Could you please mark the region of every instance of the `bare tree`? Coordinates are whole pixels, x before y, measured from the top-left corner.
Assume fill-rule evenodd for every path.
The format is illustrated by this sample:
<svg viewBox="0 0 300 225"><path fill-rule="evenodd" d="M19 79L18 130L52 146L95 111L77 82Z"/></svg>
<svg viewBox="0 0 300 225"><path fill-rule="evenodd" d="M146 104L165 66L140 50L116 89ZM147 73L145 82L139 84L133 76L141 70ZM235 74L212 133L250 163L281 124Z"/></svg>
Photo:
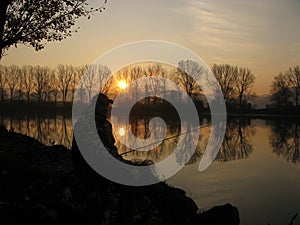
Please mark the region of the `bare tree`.
<svg viewBox="0 0 300 225"><path fill-rule="evenodd" d="M119 82L124 82L127 84L133 83L136 80L143 77L145 75L145 71L141 64L136 64L134 65L130 65L123 68L117 71L112 77L109 84L111 86L115 86L112 84L116 84L116 88L110 88L110 93L113 95L117 95L121 90L119 86L118 85ZM124 90L123 90L123 94L125 90L126 98L131 98L136 101L138 97L138 95L141 90L140 88L144 88L139 81L133 84L135 85L126 86ZM145 98L145 103L147 100L147 98Z"/></svg>
<svg viewBox="0 0 300 225"><path fill-rule="evenodd" d="M10 99L11 103L13 101L13 97L14 91L18 84L19 78L19 68L15 65L10 65L12 66L5 67L4 72L5 70L5 75L7 79L8 89L9 87L10 93Z"/></svg>
<svg viewBox="0 0 300 225"><path fill-rule="evenodd" d="M60 91L61 91L62 95L62 99L64 106L68 98L67 97L68 93L71 86L72 78L74 76L75 70L74 72L74 67L70 65L58 65L57 68L57 77Z"/></svg>
<svg viewBox="0 0 300 225"><path fill-rule="evenodd" d="M292 94L289 85L289 79L290 79L288 74L283 74L281 73L274 77L271 87L272 101L276 104L274 105L278 108L288 107L290 103L290 99Z"/></svg>
<svg viewBox="0 0 300 225"><path fill-rule="evenodd" d="M108 93L109 89L110 89L112 84L112 80L107 78L109 77L111 73L110 69L106 66L102 65L96 65L96 67L97 81L99 85L99 92L106 94Z"/></svg>
<svg viewBox="0 0 300 225"><path fill-rule="evenodd" d="M79 96L78 96L80 99L80 103L83 103L84 101L85 95L87 94L85 88L85 82L82 80L81 79L84 74L87 70L88 69L88 65L85 65L81 66L77 68L78 78L79 81L77 89L78 89L77 92Z"/></svg>
<svg viewBox="0 0 300 225"><path fill-rule="evenodd" d="M85 79L83 82L85 88L88 94L88 101L90 101L91 100L93 91L99 92L107 94L112 84L112 79L108 79L111 73L110 69L106 66L105 65L93 64L88 67L88 68L85 72Z"/></svg>
<svg viewBox="0 0 300 225"><path fill-rule="evenodd" d="M92 98L92 92L95 84L94 83L96 79L96 74L94 72L94 68L95 67L91 66L86 70L85 74L85 78L83 82L86 92L87 90L88 98L88 102L90 102Z"/></svg>
<svg viewBox="0 0 300 225"><path fill-rule="evenodd" d="M195 79L192 77L197 77L201 76L204 71L204 70L197 62L189 60L181 60L178 64L178 68L176 73L177 77L177 83L183 87L188 95L192 96L193 93L198 92L198 94L201 90Z"/></svg>
<svg viewBox="0 0 300 225"><path fill-rule="evenodd" d="M5 67L2 65L0 65L0 89L1 103L3 103L4 99L4 95L7 82L7 76L5 74Z"/></svg>
<svg viewBox="0 0 300 225"><path fill-rule="evenodd" d="M150 87L148 87L149 91L150 94L154 96L158 96L158 93L163 94L166 88L166 84L164 79L151 79L150 82ZM166 71L160 63L156 63L156 64L148 66L145 72L145 75L149 77L153 77L152 76L165 78L166 76ZM154 98L153 101L154 106L157 102L156 103L157 98Z"/></svg>
<svg viewBox="0 0 300 225"><path fill-rule="evenodd" d="M74 97L76 89L77 84L79 79L80 79L80 76L78 67L74 67L74 72L72 74L70 86L71 94L71 101L73 102Z"/></svg>
<svg viewBox="0 0 300 225"><path fill-rule="evenodd" d="M21 71L22 73L22 79L24 90L26 94L26 100L27 104L29 103L30 99L30 95L34 89L36 85L34 77L34 70L33 66L23 66Z"/></svg>
<svg viewBox="0 0 300 225"><path fill-rule="evenodd" d="M59 91L59 85L56 72L54 71L56 70L51 70L50 76L49 78L50 90L49 90L54 99L55 106L57 103Z"/></svg>
<svg viewBox="0 0 300 225"><path fill-rule="evenodd" d="M45 93L48 88L49 82L49 76L51 71L49 67L41 66L36 66L33 71L34 73L34 79L36 84L36 88L35 89L37 97L37 100L40 104L40 102L44 101Z"/></svg>
<svg viewBox="0 0 300 225"><path fill-rule="evenodd" d="M130 76L132 81L136 80L142 77L145 73L142 67L138 65L134 66L134 67L130 69ZM135 99L136 101L137 99L138 94L139 90L139 86L137 81L135 87L134 85L133 95Z"/></svg>
<svg viewBox="0 0 300 225"><path fill-rule="evenodd" d="M214 64L211 69L217 80L218 81L222 91L224 98L227 103L231 101L231 99L235 98L236 97L236 93L235 84L237 80L238 70L239 69L235 66L234 66L227 64L219 64L221 65Z"/></svg>
<svg viewBox="0 0 300 225"><path fill-rule="evenodd" d="M235 83L237 91L239 102L239 108L241 111L242 107L242 103L245 98L250 91L253 86L255 81L255 77L253 73L248 68L244 68L240 67L238 70L238 75Z"/></svg>
<svg viewBox="0 0 300 225"><path fill-rule="evenodd" d="M295 99L295 104L296 108L298 107L299 103L300 81L300 70L299 66L295 66L294 68L290 68L289 71L289 81L291 86L294 87Z"/></svg>
<svg viewBox="0 0 300 225"><path fill-rule="evenodd" d="M16 94L17 94L16 96L18 101L20 102L22 100L24 87L23 80L22 72L20 67L18 67L18 80L16 88Z"/></svg>

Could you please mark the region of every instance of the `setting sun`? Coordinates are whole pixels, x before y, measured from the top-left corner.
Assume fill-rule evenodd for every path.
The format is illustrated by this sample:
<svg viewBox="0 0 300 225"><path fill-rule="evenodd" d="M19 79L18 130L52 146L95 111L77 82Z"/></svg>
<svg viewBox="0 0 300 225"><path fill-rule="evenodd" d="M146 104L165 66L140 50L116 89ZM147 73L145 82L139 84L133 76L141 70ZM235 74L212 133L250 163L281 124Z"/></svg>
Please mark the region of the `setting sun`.
<svg viewBox="0 0 300 225"><path fill-rule="evenodd" d="M120 89L124 89L128 86L127 85L126 81L123 80L118 82L118 86Z"/></svg>
<svg viewBox="0 0 300 225"><path fill-rule="evenodd" d="M120 128L119 130L119 134L120 136L124 136L125 134L125 129L124 128Z"/></svg>

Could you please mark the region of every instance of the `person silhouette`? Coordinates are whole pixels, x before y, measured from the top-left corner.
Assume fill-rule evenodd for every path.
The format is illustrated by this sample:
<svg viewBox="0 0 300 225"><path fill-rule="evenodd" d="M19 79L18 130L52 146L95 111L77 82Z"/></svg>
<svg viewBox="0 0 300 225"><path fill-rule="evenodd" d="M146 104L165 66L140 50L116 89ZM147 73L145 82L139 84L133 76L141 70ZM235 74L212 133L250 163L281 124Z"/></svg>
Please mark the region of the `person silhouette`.
<svg viewBox="0 0 300 225"><path fill-rule="evenodd" d="M92 106L95 106L95 121L97 132L106 150L114 157L122 161L122 157L118 154L118 150L115 144L115 139L112 132L112 125L107 118L110 113L113 102L114 101L110 99L104 94L100 93L92 98L91 102L91 106L88 111L83 113L80 118L76 123L73 129L83 129L87 137L91 137L93 135L88 135L89 131L90 132L88 124L87 119L92 116ZM90 167L85 160L82 155L80 151L76 142L75 136L73 134L72 147L72 157L73 165L75 169L79 169Z"/></svg>

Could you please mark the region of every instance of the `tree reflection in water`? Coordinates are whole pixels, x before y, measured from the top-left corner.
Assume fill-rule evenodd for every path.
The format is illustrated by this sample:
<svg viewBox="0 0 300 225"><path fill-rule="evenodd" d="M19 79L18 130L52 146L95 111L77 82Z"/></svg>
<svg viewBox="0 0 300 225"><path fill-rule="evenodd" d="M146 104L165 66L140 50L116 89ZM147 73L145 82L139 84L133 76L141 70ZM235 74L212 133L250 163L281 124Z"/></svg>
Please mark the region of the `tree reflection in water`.
<svg viewBox="0 0 300 225"><path fill-rule="evenodd" d="M36 112L37 113L28 113L11 113L8 115L1 112L1 124L5 126L8 130L12 130L18 133L20 133L34 138L40 142L47 145L52 145L56 144L66 146L67 148L71 148L72 134L72 123L71 116L66 115L54 114L50 115Z"/></svg>
<svg viewBox="0 0 300 225"><path fill-rule="evenodd" d="M224 162L236 160L245 159L249 157L253 150L252 142L251 141L251 137L256 133L255 127L251 123L251 119L234 117L228 119L226 126L226 131L224 137L223 142L219 151L215 159L215 160ZM208 140L210 132L210 129L204 131L204 135L200 135L200 140L198 144L197 150L191 158L188 164L198 163L201 159L205 150Z"/></svg>
<svg viewBox="0 0 300 225"><path fill-rule="evenodd" d="M227 123L226 133L220 150L215 160L226 161L244 159L248 158L253 150L253 147L251 142L251 138L255 133L256 131L250 119L230 118ZM117 143L120 152L126 159L149 159L155 162L165 159L168 156L173 152L177 145L179 140L180 128L179 124L176 126L168 126L168 130L166 138L167 140L163 141L159 146L147 152L137 151L132 151L120 143ZM210 133L210 126L205 128L201 128L199 141L195 152L190 159L187 164L192 164L200 161L205 149ZM190 132L182 134L184 141L185 145L181 146L182 150L176 155L178 163L182 163L190 156L188 151L192 144L193 131L196 127L188 123L184 123L184 124ZM143 119L135 120L131 121L131 129L136 136L141 138L150 136L150 132L148 128L150 118ZM200 123L203 125L208 123L208 119L204 119L202 118ZM120 120L120 127L122 127L122 123Z"/></svg>
<svg viewBox="0 0 300 225"><path fill-rule="evenodd" d="M7 128L34 138L47 145L60 144L64 145L68 148L71 148L72 132L72 121L70 116L65 115L32 114L25 113L5 114L1 113L1 124L4 124ZM120 154L127 153L122 156L129 160L141 160L148 159L157 162L162 160L169 156L175 149L179 141L179 133L187 144L192 140L193 130L197 128L185 121L184 126L192 132L181 134L179 118L169 114L161 116L167 125L167 133L164 141L155 148L148 151L134 151L117 141L117 145ZM247 158L253 150L250 137L255 134L255 129L251 124L250 119L233 118L228 119L226 131L222 146L215 160L228 161ZM288 160L294 162L299 161L299 129L297 124L292 125L287 128L284 124L273 122L272 125L274 134L270 135L271 142L275 152L286 156ZM130 128L124 127L123 122L125 118L120 119L114 131L123 133L122 135L126 136L126 129L131 129L135 136L142 138L150 137L149 122L151 118L159 115L147 116L135 116L130 118ZM206 127L200 129L200 135L196 150L187 164L192 164L200 161L205 149L210 133L210 127ZM189 155L189 151L190 145L183 145L180 153L176 155L178 163L184 162ZM200 125L209 123L209 118L200 118ZM161 131L157 128L153 134L153 138Z"/></svg>
<svg viewBox="0 0 300 225"><path fill-rule="evenodd" d="M251 125L251 119L244 118L240 118L234 117L236 118L229 118L227 122L226 131L223 141L223 143L215 160L224 161L230 161L234 160L245 159L249 157L253 150L253 147L251 142L251 138L255 133L256 131L253 125Z"/></svg>
<svg viewBox="0 0 300 225"><path fill-rule="evenodd" d="M146 143L145 147L151 146L151 143L154 143L153 139L156 139L162 131L162 127L156 127L151 134L149 127L149 123L152 117L135 116L130 118L130 127L125 127L125 122L126 118L119 118L117 124L114 124L114 132L119 132L121 130L125 130L124 134L125 146L117 140L116 144L118 148L119 152L125 159L137 161L146 159L151 160L154 162L157 162L167 157L175 148L179 139L179 137L170 138L180 133L180 126L176 118L173 122L170 122L170 118L162 118L166 121L167 127L167 133L165 139L156 147L144 152L142 148L135 151L131 149L126 146L128 142L133 142L137 139L132 140L128 140L126 130L130 129L134 135L138 138L142 139L149 138L148 142Z"/></svg>
<svg viewBox="0 0 300 225"><path fill-rule="evenodd" d="M288 162L297 163L300 161L299 151L300 147L300 126L299 128L300 123L299 120L271 120L273 121L268 121L269 126L271 127L271 131L269 137L269 142L273 149L273 152L277 154L276 155L284 157Z"/></svg>

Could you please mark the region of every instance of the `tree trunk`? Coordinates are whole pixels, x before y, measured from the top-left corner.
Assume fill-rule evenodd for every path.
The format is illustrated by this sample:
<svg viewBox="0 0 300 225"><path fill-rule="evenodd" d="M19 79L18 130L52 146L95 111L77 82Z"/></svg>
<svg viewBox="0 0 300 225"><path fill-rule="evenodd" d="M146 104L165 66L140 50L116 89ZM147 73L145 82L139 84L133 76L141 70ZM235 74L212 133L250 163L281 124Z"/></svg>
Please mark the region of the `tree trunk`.
<svg viewBox="0 0 300 225"><path fill-rule="evenodd" d="M239 109L241 112L242 108L242 94L240 94L239 97Z"/></svg>
<svg viewBox="0 0 300 225"><path fill-rule="evenodd" d="M10 89L10 100L12 103L13 99L13 93L14 89Z"/></svg>
<svg viewBox="0 0 300 225"><path fill-rule="evenodd" d="M57 94L54 94L54 98L55 106L57 105Z"/></svg>
<svg viewBox="0 0 300 225"><path fill-rule="evenodd" d="M29 104L30 97L30 93L28 91L27 93L27 104Z"/></svg>

